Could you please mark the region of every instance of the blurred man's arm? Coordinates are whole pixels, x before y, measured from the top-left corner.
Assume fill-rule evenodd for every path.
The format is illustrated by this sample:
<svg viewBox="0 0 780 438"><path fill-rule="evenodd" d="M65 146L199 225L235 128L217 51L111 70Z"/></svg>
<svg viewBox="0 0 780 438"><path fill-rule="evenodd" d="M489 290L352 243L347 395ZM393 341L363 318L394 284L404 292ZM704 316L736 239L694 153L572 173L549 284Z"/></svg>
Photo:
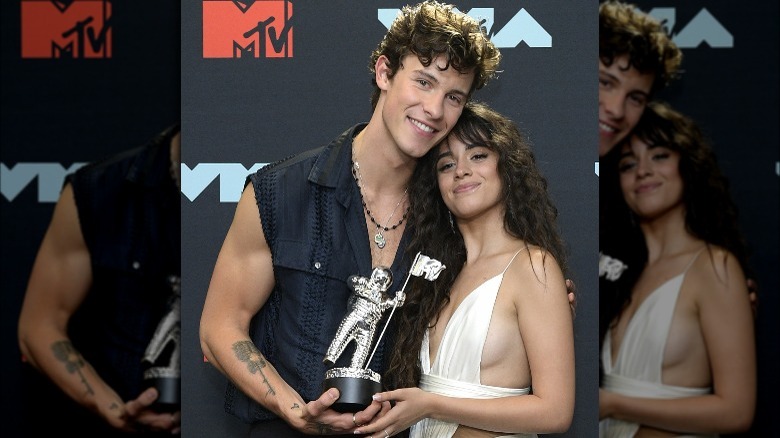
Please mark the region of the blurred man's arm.
<svg viewBox="0 0 780 438"><path fill-rule="evenodd" d="M142 394L131 406L131 412L127 412L125 403L111 387L106 384L71 342L67 334L68 321L85 299L90 288L92 279L90 256L81 231L72 187L69 183L63 190L35 260L25 295L18 326L18 334L21 351L27 361L54 382L61 390L78 403L98 414L114 427L131 430L138 426L137 416L144 416L143 426L156 429L171 429L176 421L171 414L161 415L148 413L144 409L156 399L156 393Z"/></svg>

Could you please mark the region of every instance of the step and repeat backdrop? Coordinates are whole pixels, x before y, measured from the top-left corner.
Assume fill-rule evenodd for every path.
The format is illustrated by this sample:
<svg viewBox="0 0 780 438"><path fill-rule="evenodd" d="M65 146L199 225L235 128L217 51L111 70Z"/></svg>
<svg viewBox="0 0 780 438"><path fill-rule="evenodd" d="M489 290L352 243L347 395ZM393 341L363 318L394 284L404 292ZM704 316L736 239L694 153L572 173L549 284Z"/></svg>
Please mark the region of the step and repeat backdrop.
<svg viewBox="0 0 780 438"><path fill-rule="evenodd" d="M214 263L231 221L246 175L265 164L303 150L325 145L349 127L370 117L371 77L368 68L369 57L400 8L410 2L394 1L268 1L240 2L205 0L182 3L182 111L183 127L182 206L183 228L183 291L182 322L185 328L197 326ZM577 401L574 424L567 436L591 436L596 431L598 366L596 265L598 250L597 212L598 178L593 169L597 153L597 2L491 0L454 2L462 11L488 19L484 25L503 55L500 78L474 94L475 99L485 101L518 123L528 135L560 213L560 224L571 254L571 278L576 282L579 295L576 321ZM225 378L203 359L196 330L184 330L182 349L184 436L238 436L248 427L224 411Z"/></svg>

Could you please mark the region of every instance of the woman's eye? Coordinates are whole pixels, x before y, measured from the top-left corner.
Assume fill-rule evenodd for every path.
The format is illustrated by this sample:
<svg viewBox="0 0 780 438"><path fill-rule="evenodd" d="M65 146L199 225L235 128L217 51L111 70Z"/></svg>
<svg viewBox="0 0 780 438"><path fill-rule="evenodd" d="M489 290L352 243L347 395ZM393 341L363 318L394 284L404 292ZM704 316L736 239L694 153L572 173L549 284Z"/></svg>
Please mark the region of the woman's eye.
<svg viewBox="0 0 780 438"><path fill-rule="evenodd" d="M618 169L621 173L631 169L635 167L636 163L634 162L622 162L618 165Z"/></svg>
<svg viewBox="0 0 780 438"><path fill-rule="evenodd" d="M666 159L670 157L670 154L668 153L660 153L653 156L654 161L655 160L662 160Z"/></svg>
<svg viewBox="0 0 780 438"><path fill-rule="evenodd" d="M439 172L443 172L453 167L454 165L453 163L449 162L445 163L443 163L438 166L438 170Z"/></svg>

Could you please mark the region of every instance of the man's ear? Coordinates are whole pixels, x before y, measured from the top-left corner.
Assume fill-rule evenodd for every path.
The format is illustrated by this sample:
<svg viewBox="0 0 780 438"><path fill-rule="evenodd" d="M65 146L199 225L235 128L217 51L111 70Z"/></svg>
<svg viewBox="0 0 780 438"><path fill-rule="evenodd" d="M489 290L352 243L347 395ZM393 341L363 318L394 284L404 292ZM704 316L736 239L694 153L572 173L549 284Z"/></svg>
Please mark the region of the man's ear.
<svg viewBox="0 0 780 438"><path fill-rule="evenodd" d="M391 74L391 70L389 66L389 61L385 55L381 55L377 60L375 66L375 80L378 87L382 90L386 90L389 85Z"/></svg>

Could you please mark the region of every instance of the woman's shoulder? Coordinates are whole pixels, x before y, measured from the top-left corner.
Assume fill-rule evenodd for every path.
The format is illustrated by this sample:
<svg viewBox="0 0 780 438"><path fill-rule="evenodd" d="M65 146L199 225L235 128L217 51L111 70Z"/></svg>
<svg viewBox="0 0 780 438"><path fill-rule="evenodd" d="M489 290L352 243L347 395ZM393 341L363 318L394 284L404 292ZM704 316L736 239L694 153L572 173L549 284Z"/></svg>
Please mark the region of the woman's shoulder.
<svg viewBox="0 0 780 438"><path fill-rule="evenodd" d="M507 273L515 280L527 283L532 280L542 286L552 282L554 284L564 281L562 272L558 263L554 256L549 252L538 246L524 243L512 253L514 258L507 268Z"/></svg>
<svg viewBox="0 0 780 438"><path fill-rule="evenodd" d="M725 291L739 289L741 294L742 289L746 289L746 281L741 267L735 255L725 248L715 245L707 244L695 261L691 268L690 276L699 284L703 286L697 289L704 291L713 291L720 290Z"/></svg>
<svg viewBox="0 0 780 438"><path fill-rule="evenodd" d="M700 250L700 254L696 259L692 269L696 269L703 273L710 274L725 274L735 269L740 269L739 263L735 255L726 248L712 244L707 244Z"/></svg>

